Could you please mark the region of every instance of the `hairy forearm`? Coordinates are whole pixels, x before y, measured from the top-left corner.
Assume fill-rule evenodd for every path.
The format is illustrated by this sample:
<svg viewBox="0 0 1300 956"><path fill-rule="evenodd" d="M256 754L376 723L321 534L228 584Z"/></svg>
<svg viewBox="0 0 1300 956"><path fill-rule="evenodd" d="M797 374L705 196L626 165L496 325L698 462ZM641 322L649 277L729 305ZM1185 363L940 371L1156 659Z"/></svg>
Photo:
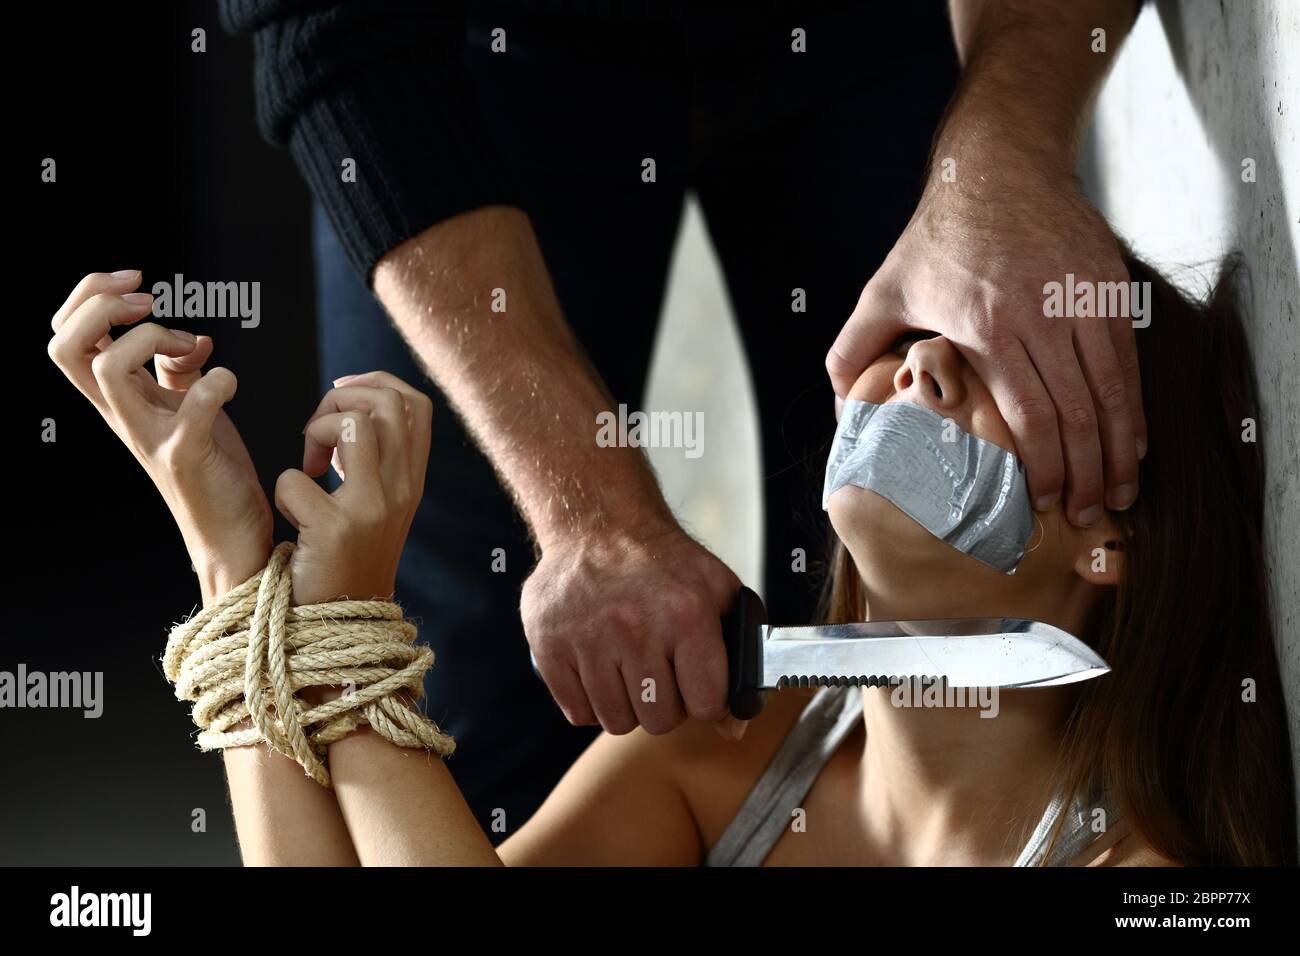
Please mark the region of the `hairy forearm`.
<svg viewBox="0 0 1300 956"><path fill-rule="evenodd" d="M671 519L645 457L635 448L598 448L596 414L611 407L610 398L565 323L528 218L514 207L483 207L441 222L388 253L374 270L374 290L436 383L446 394L516 500L543 549L551 541L612 526ZM609 321L619 321L613 309Z"/></svg>
<svg viewBox="0 0 1300 956"><path fill-rule="evenodd" d="M961 82L936 140L935 160L951 157L957 161L957 182L963 182L962 159L979 157L981 177L991 165L994 171L1028 171L1071 177L1093 101L1122 42L1132 26L1138 6L1135 0L1083 0L1057 4L1040 0L950 0L954 37L964 67ZM1093 31L1104 30L1104 52L1093 48L1100 44ZM974 185L974 177L966 177L965 185Z"/></svg>

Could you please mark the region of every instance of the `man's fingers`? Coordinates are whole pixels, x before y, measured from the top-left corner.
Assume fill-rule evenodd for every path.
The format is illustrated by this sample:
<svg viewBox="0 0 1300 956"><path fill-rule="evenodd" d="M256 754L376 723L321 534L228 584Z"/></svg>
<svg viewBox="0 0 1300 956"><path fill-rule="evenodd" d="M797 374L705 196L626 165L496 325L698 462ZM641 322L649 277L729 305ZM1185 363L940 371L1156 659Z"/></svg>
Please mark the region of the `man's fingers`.
<svg viewBox="0 0 1300 956"><path fill-rule="evenodd" d="M908 328L903 309L896 302L894 297L881 291L881 285L873 281L866 286L857 305L837 336L826 357L825 366L836 395L844 399L860 375L875 359L885 352L897 337Z"/></svg>
<svg viewBox="0 0 1300 956"><path fill-rule="evenodd" d="M1084 376L1093 398L1102 453L1105 506L1115 510L1124 510L1132 504L1138 494L1138 463L1131 413L1132 407L1127 395L1124 378L1107 326L1115 321L1124 322L1129 320L1099 318L1080 321L1075 327L1074 342Z"/></svg>
<svg viewBox="0 0 1300 956"><path fill-rule="evenodd" d="M536 661L539 673L555 701L570 724L574 726L589 726L598 724L598 720L591 706L579 675L570 665L559 661L544 658Z"/></svg>
<svg viewBox="0 0 1300 956"><path fill-rule="evenodd" d="M84 303L93 296L102 293L110 293L119 296L132 291L139 285L141 278L140 270L124 270L116 273L91 273L82 279L52 318L51 323L52 331L57 332L70 316Z"/></svg>
<svg viewBox="0 0 1300 956"><path fill-rule="evenodd" d="M729 714L714 725L720 736L727 740L737 741L742 740L750 721L742 721Z"/></svg>
<svg viewBox="0 0 1300 956"><path fill-rule="evenodd" d="M1129 319L1112 319L1108 324L1111 339L1122 374L1129 405L1137 455L1140 460L1145 455L1148 435L1142 397L1140 367L1136 342L1137 332Z"/></svg>
<svg viewBox="0 0 1300 956"><path fill-rule="evenodd" d="M679 692L687 715L693 719L705 722L713 722L721 719L727 714L727 665L720 618L705 624L697 633L682 636L676 645L672 662Z"/></svg>
<svg viewBox="0 0 1300 956"><path fill-rule="evenodd" d="M637 663L625 662L620 666L629 698L632 702L640 725L651 735L667 733L681 724L686 716L684 705L674 678L671 664L665 659L652 662Z"/></svg>
<svg viewBox="0 0 1300 956"><path fill-rule="evenodd" d="M982 353L972 348L958 347L986 385L1013 435L1017 454L1025 466L1031 499L1038 510L1049 510L1060 498L1065 475L1056 408L1034 365L1018 341L1009 339L999 344L996 353Z"/></svg>
<svg viewBox="0 0 1300 956"><path fill-rule="evenodd" d="M741 581L729 567L711 556L711 564L707 579L709 600L704 603L711 613L696 626L681 635L674 645L672 664L678 689L687 715L693 719L708 722L722 719L726 714L727 665L720 619L732 605L742 585Z"/></svg>
<svg viewBox="0 0 1300 956"><path fill-rule="evenodd" d="M329 464L330 449L336 449L343 467L347 474L343 490L349 493L364 494L383 502L383 488L380 478L379 450L374 427L367 413L358 409L328 414L309 423L305 431L304 463L303 471L315 477L324 474Z"/></svg>
<svg viewBox="0 0 1300 956"><path fill-rule="evenodd" d="M165 389L176 391L184 391L200 379L202 372L202 367L211 356L214 342L210 336L203 335L197 337L193 349L187 354L178 356L160 355L155 356L155 371L159 385Z"/></svg>
<svg viewBox="0 0 1300 956"><path fill-rule="evenodd" d="M1102 514L1103 491L1101 445L1093 397L1073 346L1073 339L1064 342L1028 343L1031 347L1037 346L1031 357L1055 407L1066 477L1065 510L1068 519L1077 526L1087 527L1099 520Z"/></svg>
<svg viewBox="0 0 1300 956"><path fill-rule="evenodd" d="M276 507L294 527L299 529L326 520L337 503L305 473L296 469L287 469L278 477L274 490L274 502Z"/></svg>
<svg viewBox="0 0 1300 956"><path fill-rule="evenodd" d="M579 660L578 671L589 702L599 723L606 732L616 735L630 733L637 725L637 720L629 699L621 672L611 659L606 658L599 660Z"/></svg>
<svg viewBox="0 0 1300 956"><path fill-rule="evenodd" d="M140 293L131 293L126 296L98 293L89 297L61 322L47 349L49 356L71 381L104 413L108 408L91 368L91 360L101 352L97 345L108 337L112 328L137 322L148 314L153 297Z"/></svg>

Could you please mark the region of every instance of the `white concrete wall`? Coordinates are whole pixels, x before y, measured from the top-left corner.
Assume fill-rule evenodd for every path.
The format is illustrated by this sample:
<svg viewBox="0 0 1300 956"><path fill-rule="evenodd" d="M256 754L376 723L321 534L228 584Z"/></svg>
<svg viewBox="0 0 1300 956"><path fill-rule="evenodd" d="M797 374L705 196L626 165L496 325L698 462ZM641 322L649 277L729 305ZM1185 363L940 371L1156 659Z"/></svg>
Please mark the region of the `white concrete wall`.
<svg viewBox="0 0 1300 956"><path fill-rule="evenodd" d="M1286 687L1295 767L1300 767L1300 285L1297 252L1300 247L1300 3L1295 0L1162 0L1145 6L1100 97L1084 176L1091 194L1117 231L1147 260L1190 290L1201 292L1213 277L1217 258L1226 250L1240 250L1248 268L1245 308L1263 402L1260 431L1267 461L1267 532L1279 652ZM1242 182L1243 160L1254 159L1255 182Z"/></svg>

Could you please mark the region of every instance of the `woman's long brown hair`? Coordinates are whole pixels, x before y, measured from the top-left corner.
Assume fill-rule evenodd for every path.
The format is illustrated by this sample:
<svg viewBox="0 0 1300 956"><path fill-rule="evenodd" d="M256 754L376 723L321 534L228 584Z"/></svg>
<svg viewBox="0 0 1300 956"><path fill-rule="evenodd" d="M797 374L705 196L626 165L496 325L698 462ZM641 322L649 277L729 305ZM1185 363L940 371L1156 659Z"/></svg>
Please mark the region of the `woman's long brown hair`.
<svg viewBox="0 0 1300 956"><path fill-rule="evenodd" d="M1256 440L1260 413L1253 366L1235 295L1234 268L1225 267L1207 304L1190 302L1148 265L1126 256L1132 281L1150 283L1150 326L1136 330L1150 449L1140 464L1140 498L1118 517L1126 530L1123 581L1098 606L1083 637L1112 666L1109 675L1081 684L1064 729L1055 781L1061 792L1087 800L1104 788L1130 826L1160 855L1183 865L1296 865L1297 837L1290 742L1273 634L1263 534L1266 493L1261 444ZM837 541L822 608L826 621L860 620L866 609L858 576L844 546Z"/></svg>

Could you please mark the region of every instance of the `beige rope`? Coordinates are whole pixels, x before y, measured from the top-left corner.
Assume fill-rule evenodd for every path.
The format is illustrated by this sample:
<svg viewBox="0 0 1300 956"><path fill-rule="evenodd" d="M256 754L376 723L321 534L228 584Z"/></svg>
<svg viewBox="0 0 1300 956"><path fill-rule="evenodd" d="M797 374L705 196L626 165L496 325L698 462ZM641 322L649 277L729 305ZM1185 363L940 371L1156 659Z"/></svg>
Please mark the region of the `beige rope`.
<svg viewBox="0 0 1300 956"><path fill-rule="evenodd" d="M414 707L434 657L431 648L414 644L417 631L393 601L340 601L292 607L292 583L287 565L294 546L286 541L275 548L266 568L171 630L162 663L179 699L194 701L193 717L200 730L198 746L207 751L262 742L297 761L320 785L331 786L325 759L326 747L365 724L399 747L430 749L445 757L454 751L455 741ZM348 686L345 695L310 708L296 693L312 686Z"/></svg>

